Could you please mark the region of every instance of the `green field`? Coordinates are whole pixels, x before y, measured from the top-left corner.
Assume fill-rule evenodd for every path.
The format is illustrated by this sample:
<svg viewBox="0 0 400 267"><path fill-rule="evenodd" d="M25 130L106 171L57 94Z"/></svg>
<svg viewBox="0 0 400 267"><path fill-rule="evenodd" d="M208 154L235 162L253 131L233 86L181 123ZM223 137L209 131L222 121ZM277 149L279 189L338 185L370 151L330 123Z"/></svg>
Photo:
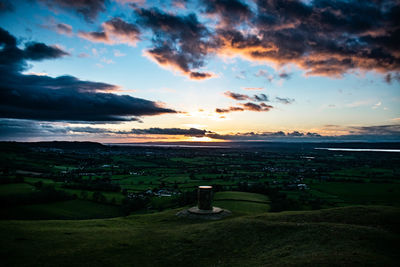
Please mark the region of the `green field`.
<svg viewBox="0 0 400 267"><path fill-rule="evenodd" d="M174 215L180 209L151 214L130 216L125 218L103 219L76 221L0 221L0 256L4 266L181 266L342 266L398 266L399 258L399 236L400 212L398 208L373 206L365 207L360 206L313 211L269 213L239 217L231 216L219 221L199 221L180 218Z"/></svg>
<svg viewBox="0 0 400 267"><path fill-rule="evenodd" d="M353 178L371 179L374 178L389 178L393 176L394 172L395 171L390 169L374 168L351 168L347 169L331 172L331 175L338 178L348 178L346 177Z"/></svg>
<svg viewBox="0 0 400 267"><path fill-rule="evenodd" d="M28 184L22 183L18 183L14 184L10 184L0 185L0 197L8 197L16 195L20 195L29 194L35 191L35 187Z"/></svg>
<svg viewBox="0 0 400 267"><path fill-rule="evenodd" d="M219 192L214 195L214 200L237 200L255 202L266 203L270 202L267 196L260 194L243 192L231 191L225 191L223 192Z"/></svg>
<svg viewBox="0 0 400 267"><path fill-rule="evenodd" d="M317 184L312 185L311 189L326 195L320 195L321 197L332 198L337 198L338 202L342 201L348 204L369 204L392 205L400 206L400 184L380 183L381 184L373 183L352 183L329 182L325 183Z"/></svg>
<svg viewBox="0 0 400 267"><path fill-rule="evenodd" d="M25 183L33 184L39 182L41 182L46 185L47 184L53 184L55 183L54 180L42 178L25 177L24 180Z"/></svg>
<svg viewBox="0 0 400 267"><path fill-rule="evenodd" d="M73 194L77 196L78 198L82 198L82 192L86 192L88 201L93 199L93 191L77 189L59 188L57 189L62 190L71 194ZM109 202L113 199L115 199L115 203L117 204L121 204L121 203L124 198L124 196L119 192L102 192L102 196L103 194L108 202Z"/></svg>

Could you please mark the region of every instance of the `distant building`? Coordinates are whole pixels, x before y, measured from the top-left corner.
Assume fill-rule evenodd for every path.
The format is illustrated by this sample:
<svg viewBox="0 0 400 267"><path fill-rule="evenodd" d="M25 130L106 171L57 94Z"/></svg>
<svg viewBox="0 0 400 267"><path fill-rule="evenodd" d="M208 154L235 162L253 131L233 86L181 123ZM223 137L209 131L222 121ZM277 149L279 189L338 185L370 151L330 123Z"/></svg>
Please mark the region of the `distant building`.
<svg viewBox="0 0 400 267"><path fill-rule="evenodd" d="M303 190L309 189L307 185L308 184L299 184L297 185L298 189Z"/></svg>

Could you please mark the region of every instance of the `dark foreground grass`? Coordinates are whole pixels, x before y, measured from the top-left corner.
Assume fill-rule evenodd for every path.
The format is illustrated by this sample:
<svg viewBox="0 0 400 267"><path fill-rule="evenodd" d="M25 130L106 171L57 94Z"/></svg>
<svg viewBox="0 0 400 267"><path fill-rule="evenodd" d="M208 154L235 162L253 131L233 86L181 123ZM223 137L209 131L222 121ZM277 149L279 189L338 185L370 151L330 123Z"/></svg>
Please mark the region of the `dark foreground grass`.
<svg viewBox="0 0 400 267"><path fill-rule="evenodd" d="M247 216L232 216L219 221L196 221L175 217L176 209L153 214L139 215L122 218L88 220L80 221L0 221L0 255L3 266L322 266L355 266L359 265L384 266L397 266L399 259L399 233L396 226L400 224L399 208L375 206L358 206L317 211L270 213Z"/></svg>
<svg viewBox="0 0 400 267"><path fill-rule="evenodd" d="M393 205L400 206L400 184L388 183L354 183L346 182L348 183L338 182L327 182L319 184L313 184L311 188L318 191L329 195L334 196L348 204L375 205ZM322 195L318 195L322 198L325 197Z"/></svg>
<svg viewBox="0 0 400 267"><path fill-rule="evenodd" d="M68 201L61 201L49 203L28 205L15 206L4 208L3 209L0 214L0 219L57 219L70 220L83 219L106 218L117 217L123 215L122 208L118 206L102 204L83 200L70 200Z"/></svg>

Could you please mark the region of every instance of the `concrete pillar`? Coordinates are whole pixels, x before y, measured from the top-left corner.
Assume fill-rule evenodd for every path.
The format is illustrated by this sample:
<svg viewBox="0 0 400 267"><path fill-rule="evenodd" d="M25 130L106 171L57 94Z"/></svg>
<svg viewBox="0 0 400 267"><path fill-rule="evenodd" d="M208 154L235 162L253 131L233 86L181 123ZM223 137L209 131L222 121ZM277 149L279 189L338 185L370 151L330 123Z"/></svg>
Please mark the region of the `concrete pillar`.
<svg viewBox="0 0 400 267"><path fill-rule="evenodd" d="M202 210L211 210L213 209L212 204L212 186L199 186L198 189L198 208Z"/></svg>

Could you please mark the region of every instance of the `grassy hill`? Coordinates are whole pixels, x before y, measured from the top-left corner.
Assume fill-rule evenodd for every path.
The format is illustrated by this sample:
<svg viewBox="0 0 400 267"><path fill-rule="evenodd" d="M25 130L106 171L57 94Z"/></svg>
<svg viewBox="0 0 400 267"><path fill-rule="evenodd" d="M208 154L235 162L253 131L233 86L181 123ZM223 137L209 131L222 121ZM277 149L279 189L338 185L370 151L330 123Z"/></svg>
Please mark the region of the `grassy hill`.
<svg viewBox="0 0 400 267"><path fill-rule="evenodd" d="M399 241L400 208L376 206L355 206L314 211L265 213L242 216L238 213L219 221L200 221L175 217L177 210L171 210L153 214L137 215L121 218L74 221L0 221L0 255L3 266L95 266L188 266L319 266L323 265L338 266L370 265L375 266L397 266L399 259Z"/></svg>
<svg viewBox="0 0 400 267"><path fill-rule="evenodd" d="M267 196L260 194L250 193L246 192L228 191L219 192L214 195L213 205L219 207L229 210L237 214L254 214L267 212L270 208L270 202Z"/></svg>
<svg viewBox="0 0 400 267"><path fill-rule="evenodd" d="M48 219L55 220L53 219L69 220L84 219L119 217L123 215L122 209L118 206L102 204L83 200L69 200L67 201L60 201L48 203L16 206L5 208L3 210L0 214L1 219L7 218L18 219L28 219L32 220L41 219Z"/></svg>

